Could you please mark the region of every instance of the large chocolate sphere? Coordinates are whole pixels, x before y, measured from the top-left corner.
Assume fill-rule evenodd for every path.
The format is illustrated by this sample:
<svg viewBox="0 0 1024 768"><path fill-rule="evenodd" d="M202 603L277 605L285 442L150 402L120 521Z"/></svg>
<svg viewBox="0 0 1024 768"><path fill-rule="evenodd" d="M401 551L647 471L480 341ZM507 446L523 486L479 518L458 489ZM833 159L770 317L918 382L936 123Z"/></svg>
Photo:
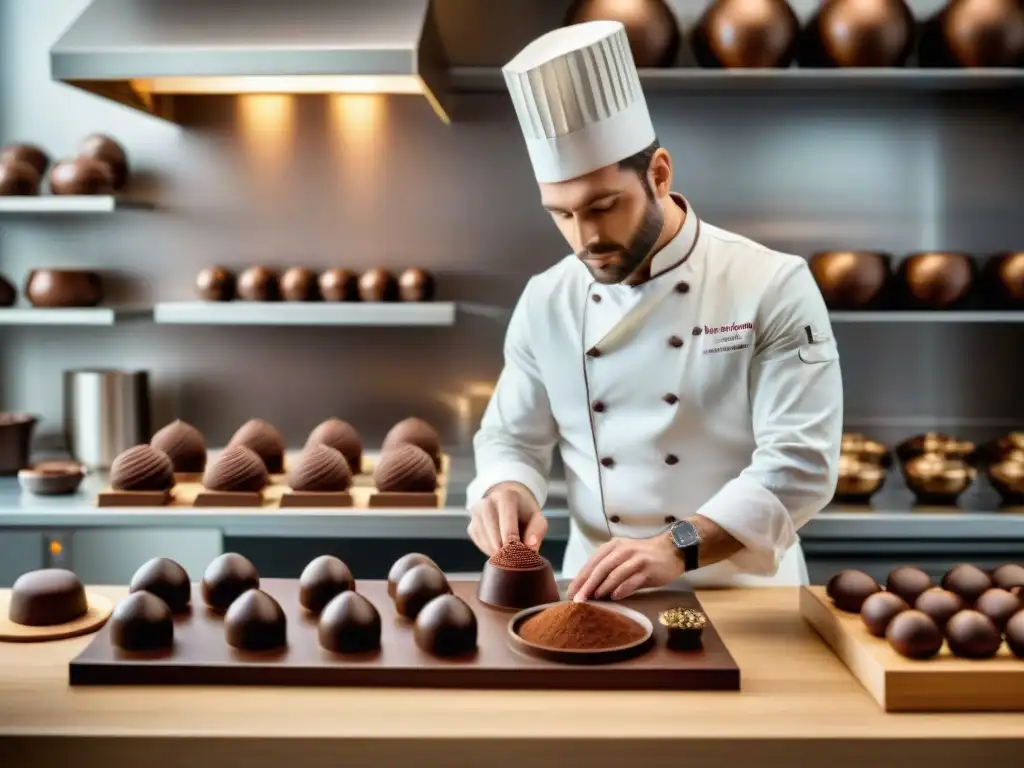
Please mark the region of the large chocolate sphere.
<svg viewBox="0 0 1024 768"><path fill-rule="evenodd" d="M0 274L0 307L9 307L13 305L17 298L17 290L13 285Z"/></svg>
<svg viewBox="0 0 1024 768"><path fill-rule="evenodd" d="M204 601L213 611L224 612L241 595L247 591L258 588L260 578L257 570L250 560L237 553L225 553L214 559L207 567L202 578L200 586Z"/></svg>
<svg viewBox="0 0 1024 768"><path fill-rule="evenodd" d="M1015 587L1020 587L1024 586L1024 565L1016 564L1003 564L992 571L991 576L995 586L1002 589L1009 590Z"/></svg>
<svg viewBox="0 0 1024 768"><path fill-rule="evenodd" d="M888 575L886 587L889 592L897 595L912 606L922 593L935 586L930 576L920 568L908 566L902 566L892 570Z"/></svg>
<svg viewBox="0 0 1024 768"><path fill-rule="evenodd" d="M110 169L113 181L113 187L116 192L126 187L129 174L129 169L127 157L125 150L117 141L110 137L102 134L92 134L84 139L79 150L79 156L99 161L106 164Z"/></svg>
<svg viewBox="0 0 1024 768"><path fill-rule="evenodd" d="M173 464L169 456L161 451L147 444L141 444L130 448L117 455L112 463L109 474L110 485L116 491L165 491L171 489L175 484Z"/></svg>
<svg viewBox="0 0 1024 768"><path fill-rule="evenodd" d="M196 288L200 298L206 301L229 301L233 299L235 294L235 280L233 275L225 269L220 267L209 267L200 271L196 279Z"/></svg>
<svg viewBox="0 0 1024 768"><path fill-rule="evenodd" d="M282 297L287 301L298 302L317 301L320 297L316 274L307 268L299 267L291 267L284 272L280 280L280 289Z"/></svg>
<svg viewBox="0 0 1024 768"><path fill-rule="evenodd" d="M318 615L332 599L343 592L355 589L355 580L348 566L338 558L330 555L323 555L316 558L306 566L300 576L299 583L300 593L299 602L307 610Z"/></svg>
<svg viewBox="0 0 1024 768"><path fill-rule="evenodd" d="M1020 611L1011 618L1007 624L1005 630L1005 636L1007 645L1011 653L1018 658L1024 658L1024 611Z"/></svg>
<svg viewBox="0 0 1024 768"><path fill-rule="evenodd" d="M667 67L672 65L677 55L681 40L678 22L669 6L662 0L575 0L568 12L564 24L569 25L598 20L620 21L624 26L636 67Z"/></svg>
<svg viewBox="0 0 1024 768"><path fill-rule="evenodd" d="M1001 304L1016 308L1024 307L1024 251L1000 254L989 259L986 263L983 273L986 291L992 299Z"/></svg>
<svg viewBox="0 0 1024 768"><path fill-rule="evenodd" d="M410 553L403 556L396 561L390 569L387 577L388 593L390 597L394 598L397 585L403 576L410 570L417 565L426 564L440 571L439 565L426 555L419 553Z"/></svg>
<svg viewBox="0 0 1024 768"><path fill-rule="evenodd" d="M860 309L872 304L882 295L890 276L890 257L884 253L868 251L831 251L815 253L809 261L810 270L829 309L844 310Z"/></svg>
<svg viewBox="0 0 1024 768"><path fill-rule="evenodd" d="M287 632L286 616L276 600L268 594L254 587L245 592L232 602L224 617L227 643L235 649L250 651L263 651L274 650L286 644Z"/></svg>
<svg viewBox="0 0 1024 768"><path fill-rule="evenodd" d="M111 643L122 649L132 651L151 651L169 648L173 643L173 618L171 609L161 598L147 591L136 591L120 601L114 609L110 618Z"/></svg>
<svg viewBox="0 0 1024 768"><path fill-rule="evenodd" d="M982 594L993 587L992 579L986 572L971 564L960 564L949 570L942 579L942 587L959 595L969 606L973 606Z"/></svg>
<svg viewBox="0 0 1024 768"><path fill-rule="evenodd" d="M368 599L354 591L345 591L332 598L323 609L318 622L318 642L324 649L339 653L359 653L377 650L380 646L381 632L381 619L378 611Z"/></svg>
<svg viewBox="0 0 1024 768"><path fill-rule="evenodd" d="M942 630L951 617L968 606L958 594L942 588L934 587L923 592L917 599L914 605L915 609L928 615Z"/></svg>
<svg viewBox="0 0 1024 768"><path fill-rule="evenodd" d="M237 280L237 291L238 297L244 300L261 302L278 300L280 296L278 276L274 271L262 266L253 266L243 271Z"/></svg>
<svg viewBox="0 0 1024 768"><path fill-rule="evenodd" d="M901 597L889 592L877 592L866 599L861 608L861 618L870 633L877 637L884 637L890 622L899 614L911 608Z"/></svg>
<svg viewBox="0 0 1024 768"><path fill-rule="evenodd" d="M98 160L85 157L81 157L71 160L64 160L55 165L50 172L49 179L50 191L55 195L111 195L114 191L114 183L112 171L108 165Z"/></svg>
<svg viewBox="0 0 1024 768"><path fill-rule="evenodd" d="M476 618L470 607L461 599L453 594L446 594L435 598L425 605L416 617L414 628L414 639L418 647L431 654L446 657L459 655L471 652L476 648L478 631Z"/></svg>
<svg viewBox="0 0 1024 768"><path fill-rule="evenodd" d="M804 30L800 45L799 61L801 66L825 68L836 67L898 67L904 64L914 45L915 21L910 10L902 0L826 0Z"/></svg>
<svg viewBox="0 0 1024 768"><path fill-rule="evenodd" d="M898 273L908 304L914 307L928 309L943 309L952 307L962 301L968 294L973 284L975 269L973 261L967 254L952 252L925 252L911 255L901 262Z"/></svg>
<svg viewBox="0 0 1024 768"><path fill-rule="evenodd" d="M410 268L402 272L398 279L399 299L404 302L424 302L433 300L435 289L435 282L433 277L428 271L418 268Z"/></svg>
<svg viewBox="0 0 1024 768"><path fill-rule="evenodd" d="M0 165L13 161L26 162L35 169L37 176L41 178L45 175L50 163L50 159L46 152L36 145L25 143L14 143L0 149Z"/></svg>
<svg viewBox="0 0 1024 768"><path fill-rule="evenodd" d="M694 53L701 66L712 68L783 68L789 66L794 55L799 32L799 19L785 0L716 0L704 13L694 30L692 42Z"/></svg>
<svg viewBox="0 0 1024 768"><path fill-rule="evenodd" d="M953 616L946 625L945 632L950 651L955 655L965 658L978 659L990 658L996 654L1002 642L1001 634L993 621L980 612L972 610L964 610Z"/></svg>
<svg viewBox="0 0 1024 768"><path fill-rule="evenodd" d="M922 66L949 68L958 66L975 68L990 67L1010 68L1024 65L1024 8L1018 0L952 0L943 10L925 24L922 31L919 57Z"/></svg>
<svg viewBox="0 0 1024 768"><path fill-rule="evenodd" d="M0 164L0 196L33 196L39 194L40 183L41 177L32 165L27 162L19 160L9 160Z"/></svg>
<svg viewBox="0 0 1024 768"><path fill-rule="evenodd" d="M422 563L413 567L405 573L396 585L394 597L395 606L398 614L408 619L415 619L424 606L435 598L451 592L451 588L444 574L438 568Z"/></svg>
<svg viewBox="0 0 1024 768"><path fill-rule="evenodd" d="M1024 604L1019 596L1007 590L993 587L982 594L975 604L975 609L989 618L996 626L1002 632L1010 618L1018 612L1024 609Z"/></svg>
<svg viewBox="0 0 1024 768"><path fill-rule="evenodd" d="M165 602L172 613L182 613L188 608L191 598L191 585L188 573L178 562L165 557L157 557L146 562L132 576L129 587L129 593L144 592L151 593Z"/></svg>
<svg viewBox="0 0 1024 768"><path fill-rule="evenodd" d="M392 302L398 300L398 291L396 277L389 271L382 268L373 268L362 274L358 280L358 290L359 298L365 302Z"/></svg>
<svg viewBox="0 0 1024 768"><path fill-rule="evenodd" d="M326 301L354 301L359 299L358 277L354 272L343 268L331 268L321 273L318 279L318 285L321 296Z"/></svg>
<svg viewBox="0 0 1024 768"><path fill-rule="evenodd" d="M886 638L894 649L903 656L913 659L924 659L934 657L943 645L943 634L934 621L924 613L916 610L909 610L901 613L891 620L886 631Z"/></svg>
<svg viewBox="0 0 1024 768"><path fill-rule="evenodd" d="M856 570L846 570L838 573L830 579L826 586L826 592L832 599L836 607L844 612L858 613L865 600L871 595L881 591L881 587L869 574Z"/></svg>
<svg viewBox="0 0 1024 768"><path fill-rule="evenodd" d="M25 285L24 295L34 307L62 308L73 307L90 307L99 305L103 298L103 282L99 273L82 270L71 270L43 268L30 270Z"/></svg>

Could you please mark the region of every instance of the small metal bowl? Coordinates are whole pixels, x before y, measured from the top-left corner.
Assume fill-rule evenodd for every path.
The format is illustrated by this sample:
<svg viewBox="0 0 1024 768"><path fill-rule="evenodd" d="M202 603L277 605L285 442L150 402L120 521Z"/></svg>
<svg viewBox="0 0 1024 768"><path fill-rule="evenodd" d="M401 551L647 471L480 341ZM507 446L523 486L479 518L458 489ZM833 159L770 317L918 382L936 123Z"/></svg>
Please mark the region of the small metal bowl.
<svg viewBox="0 0 1024 768"><path fill-rule="evenodd" d="M618 662L643 654L650 648L654 634L654 623L643 614L617 603L600 603L599 608L619 613L640 625L645 631L644 636L633 643L606 649L595 650L591 649L583 650L555 649L537 645L522 638L517 632L524 621L542 611L563 604L561 601L532 607L519 612L510 619L508 626L508 637L510 645L519 652L545 660L571 664L604 664Z"/></svg>
<svg viewBox="0 0 1024 768"><path fill-rule="evenodd" d="M18 475L19 483L23 491L35 495L43 496L70 495L77 491L85 476L84 467L74 462L42 462L30 468L19 470Z"/></svg>

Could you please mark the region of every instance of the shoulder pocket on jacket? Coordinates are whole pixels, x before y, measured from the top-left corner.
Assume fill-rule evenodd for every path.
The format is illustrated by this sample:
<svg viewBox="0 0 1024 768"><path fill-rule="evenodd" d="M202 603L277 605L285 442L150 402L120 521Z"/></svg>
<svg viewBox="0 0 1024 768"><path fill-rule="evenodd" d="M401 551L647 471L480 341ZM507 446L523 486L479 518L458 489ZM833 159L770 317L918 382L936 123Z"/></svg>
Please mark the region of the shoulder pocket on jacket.
<svg viewBox="0 0 1024 768"><path fill-rule="evenodd" d="M800 347L799 352L799 356L802 362L806 364L814 364L830 362L838 359L838 349L833 339L828 341L806 344Z"/></svg>

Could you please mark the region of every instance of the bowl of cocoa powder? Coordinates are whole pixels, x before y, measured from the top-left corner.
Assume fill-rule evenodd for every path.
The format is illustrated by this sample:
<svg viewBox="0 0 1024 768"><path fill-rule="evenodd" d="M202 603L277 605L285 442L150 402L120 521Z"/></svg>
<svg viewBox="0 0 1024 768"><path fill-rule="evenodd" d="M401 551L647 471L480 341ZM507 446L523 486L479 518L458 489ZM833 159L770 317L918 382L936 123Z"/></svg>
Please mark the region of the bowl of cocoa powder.
<svg viewBox="0 0 1024 768"><path fill-rule="evenodd" d="M596 664L622 661L644 653L651 647L654 631L653 622L641 613L617 603L573 602L569 601L537 606L521 611L511 619L508 628L510 644L521 652L544 659L566 663Z"/></svg>
<svg viewBox="0 0 1024 768"><path fill-rule="evenodd" d="M478 600L487 606L503 610L515 611L558 601L560 597L552 566L548 561L528 546L517 540L513 540L493 554L483 568L477 594Z"/></svg>

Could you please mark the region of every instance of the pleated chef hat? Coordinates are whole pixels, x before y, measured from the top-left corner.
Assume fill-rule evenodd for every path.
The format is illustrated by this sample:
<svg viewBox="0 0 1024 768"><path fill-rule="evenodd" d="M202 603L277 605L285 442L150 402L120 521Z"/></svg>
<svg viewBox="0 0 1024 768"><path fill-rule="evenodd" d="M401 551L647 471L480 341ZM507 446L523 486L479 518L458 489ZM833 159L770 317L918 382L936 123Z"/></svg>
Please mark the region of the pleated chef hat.
<svg viewBox="0 0 1024 768"><path fill-rule="evenodd" d="M528 45L502 69L524 135L536 178L543 183L565 181L618 162L649 146L656 138L624 26L617 21L594 21L564 27L545 34Z"/></svg>

